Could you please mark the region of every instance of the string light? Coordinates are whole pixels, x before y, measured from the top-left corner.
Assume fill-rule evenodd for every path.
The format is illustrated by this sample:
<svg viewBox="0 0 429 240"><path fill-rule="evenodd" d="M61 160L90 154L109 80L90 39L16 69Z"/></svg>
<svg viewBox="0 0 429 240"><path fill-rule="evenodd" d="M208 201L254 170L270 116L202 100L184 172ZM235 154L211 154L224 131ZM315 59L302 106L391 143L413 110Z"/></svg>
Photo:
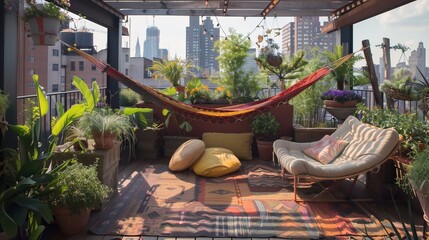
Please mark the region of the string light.
<svg viewBox="0 0 429 240"><path fill-rule="evenodd" d="M214 37L212 34L210 37L211 42L212 40L213 42Z"/></svg>
<svg viewBox="0 0 429 240"><path fill-rule="evenodd" d="M206 7L208 4L208 0L206 0L205 3Z"/></svg>
<svg viewBox="0 0 429 240"><path fill-rule="evenodd" d="M207 30L204 28L203 34L206 35L207 34Z"/></svg>
<svg viewBox="0 0 429 240"><path fill-rule="evenodd" d="M224 7L222 11L224 16L226 16L227 11L228 7L229 0L224 0Z"/></svg>

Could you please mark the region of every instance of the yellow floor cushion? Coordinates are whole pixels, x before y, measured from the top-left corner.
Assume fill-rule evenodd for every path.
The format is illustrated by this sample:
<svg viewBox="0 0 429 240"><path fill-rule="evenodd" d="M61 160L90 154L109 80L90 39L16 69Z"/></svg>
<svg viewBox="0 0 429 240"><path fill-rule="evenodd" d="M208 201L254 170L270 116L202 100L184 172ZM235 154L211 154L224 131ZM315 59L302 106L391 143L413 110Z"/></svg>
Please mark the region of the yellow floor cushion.
<svg viewBox="0 0 429 240"><path fill-rule="evenodd" d="M244 160L252 160L252 151L253 133L203 133L202 139L206 145L206 148L216 147L225 148L231 150L239 159Z"/></svg>
<svg viewBox="0 0 429 240"><path fill-rule="evenodd" d="M169 164L169 169L172 171L181 171L187 169L193 165L204 152L205 148L205 145L203 141L198 139L191 139L182 144L174 153L171 158Z"/></svg>
<svg viewBox="0 0 429 240"><path fill-rule="evenodd" d="M202 155L197 161L192 168L195 174L202 176L209 177L217 177L225 175L236 171L240 168L241 164L238 158L234 155L232 151L224 148L206 148Z"/></svg>

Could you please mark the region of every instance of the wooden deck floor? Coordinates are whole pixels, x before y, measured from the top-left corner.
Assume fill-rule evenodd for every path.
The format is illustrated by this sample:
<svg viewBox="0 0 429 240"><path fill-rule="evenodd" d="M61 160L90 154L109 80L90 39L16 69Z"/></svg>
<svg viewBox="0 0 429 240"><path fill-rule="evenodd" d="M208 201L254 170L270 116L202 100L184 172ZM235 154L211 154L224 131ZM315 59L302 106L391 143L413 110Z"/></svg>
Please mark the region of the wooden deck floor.
<svg viewBox="0 0 429 240"><path fill-rule="evenodd" d="M282 238L221 238L199 237L194 238L190 237L169 237L147 236L121 236L101 235L97 235L91 234L89 230L83 232L83 233L73 236L65 236L61 234L55 225L48 225L46 230L42 239L47 240L277 240ZM120 165L119 179L119 184L121 184L123 179L130 175L134 170L142 166L142 160L137 160L125 165ZM423 235L421 231L423 227L422 226L422 215L418 212L414 212L417 225L419 232L419 236ZM168 159L158 159L153 161L157 163L163 163L168 164ZM359 184L362 186L356 186L357 191L363 191L362 188L363 184ZM147 164L152 162L145 161ZM349 238L352 239L361 239L359 238Z"/></svg>

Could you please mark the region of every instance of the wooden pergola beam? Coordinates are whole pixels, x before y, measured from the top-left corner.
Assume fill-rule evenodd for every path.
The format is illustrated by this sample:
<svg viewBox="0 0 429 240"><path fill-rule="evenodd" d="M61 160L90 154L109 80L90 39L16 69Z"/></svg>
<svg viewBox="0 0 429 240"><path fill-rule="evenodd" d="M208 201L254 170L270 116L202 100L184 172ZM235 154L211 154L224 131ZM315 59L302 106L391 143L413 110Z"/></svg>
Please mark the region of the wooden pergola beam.
<svg viewBox="0 0 429 240"><path fill-rule="evenodd" d="M322 32L329 33L340 29L343 27L351 25L372 17L377 15L391 10L409 3L416 0L368 0L354 0L354 1L332 12L331 18L332 20L322 28Z"/></svg>

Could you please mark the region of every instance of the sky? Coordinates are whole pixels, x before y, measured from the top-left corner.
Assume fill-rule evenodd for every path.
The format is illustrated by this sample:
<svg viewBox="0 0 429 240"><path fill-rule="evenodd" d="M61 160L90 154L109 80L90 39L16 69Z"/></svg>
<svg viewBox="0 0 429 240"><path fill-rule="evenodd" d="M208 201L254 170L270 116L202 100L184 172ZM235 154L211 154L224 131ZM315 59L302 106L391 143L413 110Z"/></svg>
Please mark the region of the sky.
<svg viewBox="0 0 429 240"><path fill-rule="evenodd" d="M379 64L379 59L382 55L382 50L377 45L382 43L384 37L390 38L391 47L399 43L409 46L411 50L405 53L407 60L413 50L417 48L419 42L423 42L425 47L428 48L426 58L429 59L429 0L416 0L416 1L396 9L361 22L354 25L354 49L357 50L361 47L361 41L367 39L370 41L373 58L375 64ZM165 48L169 50L169 57L176 57L185 58L186 44L186 27L189 26L189 17L175 16L130 16L123 25L127 26L130 30L130 36L122 39L123 47L130 47L131 52L131 56L135 56L135 48L137 40L139 38L141 49L143 49L143 43L146 37L146 28L154 25L160 29L160 48ZM279 17L275 18L269 17L263 22L261 17L222 17L216 18L212 17L215 26L218 22L221 27L221 37L229 34L229 27L246 36L249 34L252 43L252 47L256 47L255 43L258 35L264 33L263 28L257 26L259 25L268 28L274 28L281 27L288 23L293 21L293 17ZM106 34L105 29L94 24L82 21L78 21L77 26L85 26L94 32L94 40L99 50L106 47ZM400 51L391 51L391 61L393 66L405 59ZM281 36L274 39L281 45ZM362 61L359 65L366 64Z"/></svg>

